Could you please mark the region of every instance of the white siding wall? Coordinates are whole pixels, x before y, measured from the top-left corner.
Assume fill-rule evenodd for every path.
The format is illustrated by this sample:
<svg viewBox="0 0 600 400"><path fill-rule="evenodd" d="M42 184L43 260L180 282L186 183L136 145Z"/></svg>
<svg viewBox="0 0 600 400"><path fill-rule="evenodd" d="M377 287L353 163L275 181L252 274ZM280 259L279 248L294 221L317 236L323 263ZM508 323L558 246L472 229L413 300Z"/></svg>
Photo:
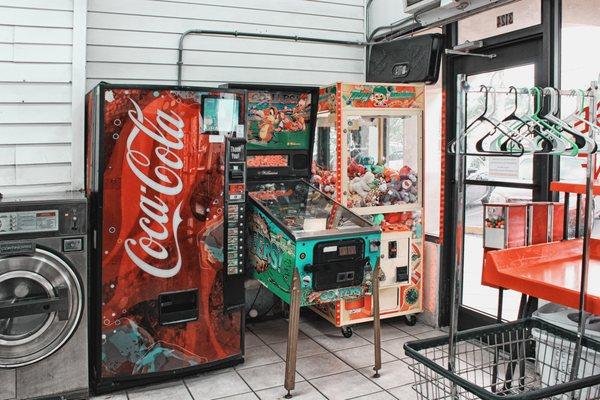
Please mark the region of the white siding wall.
<svg viewBox="0 0 600 400"><path fill-rule="evenodd" d="M73 0L0 0L0 194L16 194L71 189L72 132L73 110L72 99L73 63Z"/></svg>
<svg viewBox="0 0 600 400"><path fill-rule="evenodd" d="M192 28L262 32L364 41L364 0L358 0L0 0L0 193L5 195L47 192L81 188L83 184L83 100L85 92L101 80L112 82L174 84L176 80L177 45L181 33ZM326 85L336 81L359 81L363 79L364 51L361 47L209 36L191 36L185 42L183 84L213 86L226 82L241 82Z"/></svg>
<svg viewBox="0 0 600 400"><path fill-rule="evenodd" d="M174 84L176 80L177 47L180 34L188 29L234 30L354 40L364 40L364 0L170 0L88 0L87 61L88 89L101 80L112 82ZM183 84L213 86L226 82L310 84L327 85L337 80L358 81L363 80L364 60L364 49L357 47L256 39L209 36L189 36L185 42Z"/></svg>

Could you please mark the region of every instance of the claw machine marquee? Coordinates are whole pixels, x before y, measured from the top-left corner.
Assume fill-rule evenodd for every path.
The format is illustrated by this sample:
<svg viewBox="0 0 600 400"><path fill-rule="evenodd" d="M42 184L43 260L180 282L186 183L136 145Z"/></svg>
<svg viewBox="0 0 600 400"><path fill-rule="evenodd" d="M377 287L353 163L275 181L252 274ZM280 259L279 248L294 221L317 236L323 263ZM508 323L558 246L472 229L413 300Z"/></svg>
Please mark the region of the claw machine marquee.
<svg viewBox="0 0 600 400"><path fill-rule="evenodd" d="M422 311L423 227L423 139L424 84L358 84L338 83L321 89L312 167L312 183L354 212L381 226L383 230L381 247L380 306L382 319L406 314L408 322L414 322L414 314ZM367 296L356 301L341 301L313 309L339 327L372 320L371 299Z"/></svg>

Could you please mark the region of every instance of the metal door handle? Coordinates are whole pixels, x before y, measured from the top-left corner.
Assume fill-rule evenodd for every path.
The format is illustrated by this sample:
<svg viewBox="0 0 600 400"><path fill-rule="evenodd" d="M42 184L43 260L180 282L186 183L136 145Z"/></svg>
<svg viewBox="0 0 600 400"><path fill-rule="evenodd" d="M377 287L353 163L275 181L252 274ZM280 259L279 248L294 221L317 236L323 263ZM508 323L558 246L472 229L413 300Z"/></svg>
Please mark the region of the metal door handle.
<svg viewBox="0 0 600 400"><path fill-rule="evenodd" d="M60 321L68 319L69 308L68 299L68 289L64 288L58 288L58 296L51 298L18 302L4 305L0 304L0 319L5 319L42 314L49 314L53 312L57 312Z"/></svg>

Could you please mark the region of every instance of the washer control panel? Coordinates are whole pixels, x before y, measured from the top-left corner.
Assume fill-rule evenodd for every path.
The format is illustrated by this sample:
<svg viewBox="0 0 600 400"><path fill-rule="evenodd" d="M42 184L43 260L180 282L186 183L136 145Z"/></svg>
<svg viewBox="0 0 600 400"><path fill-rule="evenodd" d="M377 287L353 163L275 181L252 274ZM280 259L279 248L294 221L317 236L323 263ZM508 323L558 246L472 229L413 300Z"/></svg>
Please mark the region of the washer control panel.
<svg viewBox="0 0 600 400"><path fill-rule="evenodd" d="M87 227L86 221L87 210L87 206L85 202L79 202L56 204L31 204L23 202L21 203L14 203L7 205L0 204L5 207L0 208L0 237L25 235L58 236L62 236L85 235Z"/></svg>
<svg viewBox="0 0 600 400"><path fill-rule="evenodd" d="M0 213L0 235L22 233L45 232L51 232L59 230L59 210L36 210L34 211L26 211L4 212Z"/></svg>

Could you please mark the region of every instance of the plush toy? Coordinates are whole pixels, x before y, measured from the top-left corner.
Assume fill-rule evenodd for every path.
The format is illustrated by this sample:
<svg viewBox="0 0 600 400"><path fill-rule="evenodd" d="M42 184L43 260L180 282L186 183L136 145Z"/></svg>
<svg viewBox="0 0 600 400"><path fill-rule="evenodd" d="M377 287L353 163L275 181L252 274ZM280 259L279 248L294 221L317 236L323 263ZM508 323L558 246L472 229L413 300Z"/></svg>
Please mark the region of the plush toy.
<svg viewBox="0 0 600 400"><path fill-rule="evenodd" d="M391 182L392 179L399 177L399 173L395 170L391 168L387 167L385 167L383 171L383 175L386 182Z"/></svg>
<svg viewBox="0 0 600 400"><path fill-rule="evenodd" d="M350 193L347 200L347 207L351 208L354 207L359 207L361 206L362 198L359 194L355 193Z"/></svg>
<svg viewBox="0 0 600 400"><path fill-rule="evenodd" d="M373 224L376 225L382 225L383 222L384 224L385 218L383 214L376 214L374 215L373 216Z"/></svg>
<svg viewBox="0 0 600 400"><path fill-rule="evenodd" d="M361 156L358 161L359 164L364 166L368 169L370 169L375 165L375 161L373 157L369 156Z"/></svg>
<svg viewBox="0 0 600 400"><path fill-rule="evenodd" d="M322 169L317 166L313 166L313 174L311 177L311 183L330 196L333 196L335 192L335 176L333 172L328 170Z"/></svg>
<svg viewBox="0 0 600 400"><path fill-rule="evenodd" d="M349 162L347 169L349 179L355 178L355 177L364 175L366 171L366 168L362 165L358 163L353 159L350 159Z"/></svg>
<svg viewBox="0 0 600 400"><path fill-rule="evenodd" d="M404 166L397 172L402 176L407 176L414 172L412 170L409 166Z"/></svg>
<svg viewBox="0 0 600 400"><path fill-rule="evenodd" d="M382 176L384 171L384 167L381 165L376 164L371 166L371 170L374 174L378 176Z"/></svg>
<svg viewBox="0 0 600 400"><path fill-rule="evenodd" d="M371 171L367 171L363 176L359 176L352 179L350 183L350 190L355 193L359 194L362 198L366 197L372 188L372 184L375 179L374 175Z"/></svg>

